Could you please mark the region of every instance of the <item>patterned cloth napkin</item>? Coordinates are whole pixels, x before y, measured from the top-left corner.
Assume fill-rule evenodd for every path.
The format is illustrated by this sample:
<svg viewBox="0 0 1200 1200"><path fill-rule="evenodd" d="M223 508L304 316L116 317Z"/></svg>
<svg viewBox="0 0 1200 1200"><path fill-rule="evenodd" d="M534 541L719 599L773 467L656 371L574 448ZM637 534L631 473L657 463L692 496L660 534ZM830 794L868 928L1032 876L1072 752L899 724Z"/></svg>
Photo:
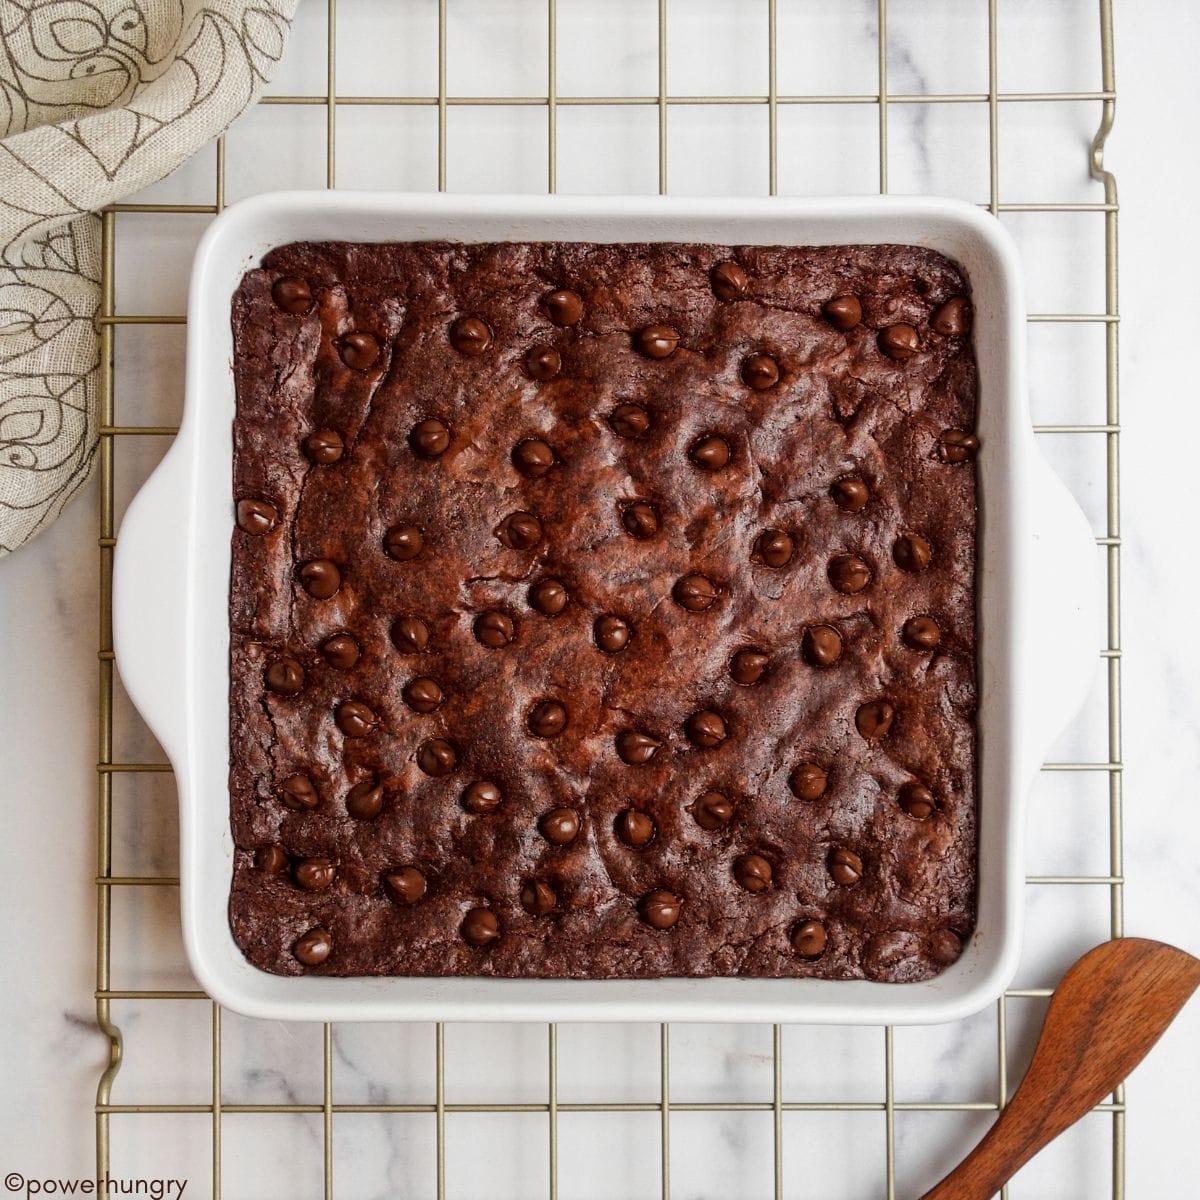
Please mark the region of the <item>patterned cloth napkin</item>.
<svg viewBox="0 0 1200 1200"><path fill-rule="evenodd" d="M100 298L100 220L93 212L161 179L226 128L256 97L280 58L296 0L0 0L0 557L14 550L52 522L87 478L96 447L99 341L95 322Z"/></svg>

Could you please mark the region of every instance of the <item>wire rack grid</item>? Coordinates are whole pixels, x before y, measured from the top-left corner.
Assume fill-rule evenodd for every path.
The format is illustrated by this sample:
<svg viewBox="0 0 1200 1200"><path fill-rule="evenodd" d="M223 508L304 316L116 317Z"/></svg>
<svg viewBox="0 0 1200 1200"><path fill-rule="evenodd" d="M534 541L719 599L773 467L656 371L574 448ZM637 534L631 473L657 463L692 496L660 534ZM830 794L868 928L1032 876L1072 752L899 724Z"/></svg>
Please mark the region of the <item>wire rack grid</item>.
<svg viewBox="0 0 1200 1200"><path fill-rule="evenodd" d="M114 760L114 666L111 624L111 570L116 531L118 457L133 438L170 438L173 426L116 422L115 333L120 325L183 325L184 314L123 315L115 310L117 217L122 213L215 214L223 208L226 191L226 144L218 141L211 204L117 204L103 211L102 357L99 552L100 579L96 1004L97 1022L109 1041L109 1062L99 1082L95 1107L97 1194L106 1196L109 1173L131 1167L112 1160L112 1123L128 1113L207 1117L211 1147L211 1195L222 1195L222 1119L231 1114L307 1114L319 1121L325 1200L343 1193L335 1186L334 1123L351 1114L425 1114L436 1127L435 1186L438 1200L447 1195L447 1121L459 1113L539 1113L546 1121L548 1195L554 1200L571 1164L560 1154L559 1117L568 1113L644 1112L658 1115L658 1189L666 1200L672 1188L672 1115L684 1112L761 1112L772 1116L773 1194L778 1200L799 1186L784 1178L784 1115L796 1111L838 1113L869 1112L883 1115L883 1174L888 1200L897 1196L896 1114L906 1112L997 1112L1009 1095L1010 1005L1048 997L1047 988L1010 989L995 1008L995 1098L987 1101L904 1101L897 1099L893 1029L879 1030L884 1086L879 1100L803 1101L785 1099L782 1027L771 1030L772 1093L756 1101L678 1101L671 1091L671 1026L658 1030L658 1099L652 1102L571 1103L559 1102L558 1028L547 1026L545 1099L534 1103L452 1103L447 1100L445 1027L435 1027L434 1095L427 1103L351 1104L334 1102L334 1027L323 1025L320 1099L310 1103L234 1104L223 1099L222 1010L199 991L116 987L113 982L112 921L114 895L124 889L173 888L179 881L167 875L118 874L113 871L114 780L126 774L170 772L166 763ZM657 0L657 94L615 96L560 96L556 0L543 0L548 50L545 95L483 97L448 94L447 9L458 0L437 0L437 93L428 95L348 95L337 92L337 0L326 0L328 31L322 86L308 94L264 96L262 103L324 109L325 184L336 187L338 110L350 106L424 106L436 109L437 188L447 188L448 111L458 105L543 108L546 121L545 187L554 192L558 173L558 117L564 106L642 106L657 110L657 188L668 191L668 112L677 105L766 106L770 193L778 189L779 113L786 105L861 106L874 110L878 121L878 190L889 190L889 114L897 106L937 104L987 106L989 210L994 213L1102 214L1104 311L1035 313L1030 322L1103 327L1103 421L1037 425L1036 432L1103 440L1105 497L1104 534L1097 538L1107 589L1107 642L1104 650L1106 754L1089 760L1046 762L1044 771L1096 773L1106 782L1108 874L1029 876L1032 887L1102 887L1109 892L1108 929L1115 938L1123 933L1119 463L1117 257L1117 188L1102 156L1116 107L1111 0L1098 0L1099 89L1078 91L999 91L997 0L978 0L987 9L987 92L894 93L889 88L888 0L875 0L876 90L860 94L782 94L777 87L777 9L788 0L767 0L762 50L768 63L766 95L681 95L668 92L667 60L671 41L667 0ZM1000 202L999 120L1004 105L1097 103L1102 114L1090 151L1090 175L1103 189L1103 201L1062 203ZM112 1092L126 1054L113 1003L187 1000L211 1006L211 1097L206 1103L115 1103ZM1111 1131L1111 1196L1117 1200L1125 1195L1125 1106L1123 1089L1096 1110L1106 1115Z"/></svg>

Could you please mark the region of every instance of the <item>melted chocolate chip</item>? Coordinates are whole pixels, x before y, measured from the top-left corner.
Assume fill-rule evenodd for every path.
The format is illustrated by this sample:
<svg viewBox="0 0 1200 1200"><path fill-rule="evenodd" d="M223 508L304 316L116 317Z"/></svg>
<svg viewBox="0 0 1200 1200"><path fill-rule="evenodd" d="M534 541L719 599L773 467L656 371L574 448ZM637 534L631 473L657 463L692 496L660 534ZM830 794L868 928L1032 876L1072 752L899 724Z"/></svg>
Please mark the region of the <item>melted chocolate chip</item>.
<svg viewBox="0 0 1200 1200"><path fill-rule="evenodd" d="M265 874L278 874L288 867L288 856L280 846L274 845L267 845L256 850L254 857L254 867Z"/></svg>
<svg viewBox="0 0 1200 1200"><path fill-rule="evenodd" d="M320 646L321 653L326 662L332 667L339 670L348 670L356 664L360 656L360 646L350 634L340 633L327 638Z"/></svg>
<svg viewBox="0 0 1200 1200"><path fill-rule="evenodd" d="M639 903L639 912L643 920L655 930L665 930L674 926L679 919L682 902L676 895L666 890L656 889L645 895Z"/></svg>
<svg viewBox="0 0 1200 1200"><path fill-rule="evenodd" d="M932 314L930 324L935 331L945 336L962 336L971 329L971 307L966 297L957 296L949 299L939 306Z"/></svg>
<svg viewBox="0 0 1200 1200"><path fill-rule="evenodd" d="M540 382L544 382L554 379L561 371L561 356L558 350L548 345L535 345L528 350L524 359L525 370L531 379Z"/></svg>
<svg viewBox="0 0 1200 1200"><path fill-rule="evenodd" d="M867 504L870 498L870 493L866 484L858 477L849 476L836 480L831 487L831 494L838 508L843 512L854 513L860 512Z"/></svg>
<svg viewBox="0 0 1200 1200"><path fill-rule="evenodd" d="M807 627L804 632L801 645L803 655L810 664L822 667L834 666L841 657L843 646L841 635L835 627L822 624Z"/></svg>
<svg viewBox="0 0 1200 1200"><path fill-rule="evenodd" d="M443 738L432 738L422 743L418 750L416 758L417 764L424 773L432 777L443 777L449 774L456 768L458 761L457 751L452 743Z"/></svg>
<svg viewBox="0 0 1200 1200"><path fill-rule="evenodd" d="M790 561L794 548L793 538L785 531L778 529L767 529L761 533L755 541L751 557L752 561L773 569L781 568Z"/></svg>
<svg viewBox="0 0 1200 1200"><path fill-rule="evenodd" d="M742 363L740 371L743 382L754 390L767 390L779 382L780 370L777 362L772 356L765 354L757 354L747 357Z"/></svg>
<svg viewBox="0 0 1200 1200"><path fill-rule="evenodd" d="M761 679L768 667L770 660L766 653L755 648L744 648L734 653L730 665L730 675L735 682L744 686L754 685Z"/></svg>
<svg viewBox="0 0 1200 1200"><path fill-rule="evenodd" d="M502 794L500 788L492 781L474 781L463 790L460 798L463 808L472 813L479 815L491 813L497 810L502 802Z"/></svg>
<svg viewBox="0 0 1200 1200"><path fill-rule="evenodd" d="M420 554L424 544L423 534L415 524L403 523L390 527L384 535L383 548L388 557L396 561L411 561Z"/></svg>
<svg viewBox="0 0 1200 1200"><path fill-rule="evenodd" d="M557 807L545 813L539 821L539 829L545 839L552 844L560 846L573 842L580 832L581 821L577 811L569 807Z"/></svg>
<svg viewBox="0 0 1200 1200"><path fill-rule="evenodd" d="M833 557L828 566L828 577L835 590L846 595L859 593L867 587L872 578L872 572L868 563L858 555L844 554Z"/></svg>
<svg viewBox="0 0 1200 1200"><path fill-rule="evenodd" d="M548 443L540 439L524 439L514 446L511 456L514 465L520 473L528 478L541 478L551 470L555 462L554 451Z"/></svg>
<svg viewBox="0 0 1200 1200"><path fill-rule="evenodd" d="M638 849L647 845L653 840L656 830L655 824L650 814L628 807L618 815L615 824L615 830L618 837L624 844L632 848Z"/></svg>
<svg viewBox="0 0 1200 1200"><path fill-rule="evenodd" d="M328 599L337 593L341 585L341 573L336 564L327 559L315 559L302 564L297 572L301 585L308 594L315 599Z"/></svg>
<svg viewBox="0 0 1200 1200"><path fill-rule="evenodd" d="M391 627L390 634L393 645L401 654L412 654L424 651L429 641L429 630L424 621L414 615L403 615L396 618Z"/></svg>
<svg viewBox="0 0 1200 1200"><path fill-rule="evenodd" d="M494 535L501 544L510 549L521 551L530 550L542 540L542 526L538 518L528 511L520 510L507 515L493 531Z"/></svg>
<svg viewBox="0 0 1200 1200"><path fill-rule="evenodd" d="M476 640L489 649L498 649L509 645L515 638L515 623L509 615L499 610L493 610L478 615L473 624L473 630Z"/></svg>
<svg viewBox="0 0 1200 1200"><path fill-rule="evenodd" d="M407 705L416 712L426 714L433 712L442 704L445 698L442 689L434 679L427 677L418 677L405 684L402 693L402 697Z"/></svg>
<svg viewBox="0 0 1200 1200"><path fill-rule="evenodd" d="M566 588L559 580L552 578L545 578L532 585L529 591L529 602L534 609L543 615L552 616L558 615L566 608L569 598Z"/></svg>
<svg viewBox="0 0 1200 1200"><path fill-rule="evenodd" d="M644 540L652 537L659 531L660 521L658 512L653 504L645 501L635 501L624 506L621 513L622 523L627 533L636 538Z"/></svg>
<svg viewBox="0 0 1200 1200"><path fill-rule="evenodd" d="M624 619L614 614L604 614L596 619L593 630L596 646L606 653L615 654L623 650L628 644L632 635L632 629Z"/></svg>
<svg viewBox="0 0 1200 1200"><path fill-rule="evenodd" d="M639 438L651 428L652 421L648 411L636 404L628 403L620 405L609 415L608 422L613 431L619 436L626 438Z"/></svg>
<svg viewBox="0 0 1200 1200"><path fill-rule="evenodd" d="M730 462L731 450L727 441L719 435L710 434L697 439L689 449L689 458L693 464L705 470L714 472L723 468Z"/></svg>
<svg viewBox="0 0 1200 1200"><path fill-rule="evenodd" d="M626 763L632 765L642 765L652 760L661 748L662 742L647 733L637 730L626 730L618 734L616 740L617 755Z"/></svg>
<svg viewBox="0 0 1200 1200"><path fill-rule="evenodd" d="M468 944L476 948L483 948L497 940L501 935L500 924L494 912L487 908L477 907L467 911L460 928L462 937Z"/></svg>
<svg viewBox="0 0 1200 1200"><path fill-rule="evenodd" d="M940 644L941 631L937 623L932 617L925 615L918 615L907 620L902 628L901 635L904 644L910 648L919 651L932 651Z"/></svg>
<svg viewBox="0 0 1200 1200"><path fill-rule="evenodd" d="M843 848L839 848L832 851L828 859L828 868L831 876L836 884L845 887L853 886L861 880L863 873L863 864L861 858L854 852Z"/></svg>
<svg viewBox="0 0 1200 1200"><path fill-rule="evenodd" d="M333 883L336 873L335 866L331 859L321 856L303 859L293 868L292 877L298 887L306 891L314 892L326 889Z"/></svg>
<svg viewBox="0 0 1200 1200"><path fill-rule="evenodd" d="M679 606L690 612L700 612L709 609L716 601L719 595L719 589L711 580L701 574L689 574L678 579L672 590L672 597Z"/></svg>
<svg viewBox="0 0 1200 1200"><path fill-rule="evenodd" d="M554 891L545 883L539 880L528 880L523 883L520 894L520 900L522 907L532 916L543 916L553 911L558 901Z"/></svg>
<svg viewBox="0 0 1200 1200"><path fill-rule="evenodd" d="M450 327L449 340L454 349L465 356L472 357L481 355L491 347L493 339L492 330L484 320L475 316L464 316L456 319Z"/></svg>
<svg viewBox="0 0 1200 1200"><path fill-rule="evenodd" d="M745 270L734 261L723 261L716 264L710 272L710 281L713 292L718 299L727 302L739 299L745 295L749 282L749 278Z"/></svg>
<svg viewBox="0 0 1200 1200"><path fill-rule="evenodd" d="M236 518L238 526L245 532L260 536L272 530L278 523L278 511L274 505L266 501L257 499L244 499L238 501L236 507Z"/></svg>
<svg viewBox="0 0 1200 1200"><path fill-rule="evenodd" d="M900 323L885 327L879 331L877 338L878 347L883 354L894 361L908 361L920 351L920 340L917 330L911 325Z"/></svg>
<svg viewBox="0 0 1200 1200"><path fill-rule="evenodd" d="M822 767L812 762L802 762L793 769L788 778L788 785L793 795L802 800L809 801L819 800L826 792L828 785L828 772Z"/></svg>
<svg viewBox="0 0 1200 1200"><path fill-rule="evenodd" d="M558 289L545 294L542 298L541 303L551 323L560 327L574 326L582 317L583 305L581 297L573 291L566 289Z"/></svg>
<svg viewBox="0 0 1200 1200"><path fill-rule="evenodd" d="M705 792L694 801L689 810L697 824L707 832L715 832L728 824L734 814L734 805L725 795L713 789Z"/></svg>
<svg viewBox="0 0 1200 1200"><path fill-rule="evenodd" d="M650 325L636 332L633 339L635 349L645 357L653 359L665 359L674 353L680 340L680 333L672 327L665 325Z"/></svg>
<svg viewBox="0 0 1200 1200"><path fill-rule="evenodd" d="M880 699L866 702L858 707L855 719L856 727L861 736L868 741L880 740L889 733L895 717L895 708L889 701Z"/></svg>
<svg viewBox="0 0 1200 1200"><path fill-rule="evenodd" d="M842 332L847 332L860 324L862 319L862 305L855 295L843 295L831 299L824 304L822 312L826 320L836 329Z"/></svg>
<svg viewBox="0 0 1200 1200"><path fill-rule="evenodd" d="M685 732L689 741L698 748L707 749L714 748L726 740L728 736L727 724L721 715L711 710L701 710L690 715L685 722Z"/></svg>
<svg viewBox="0 0 1200 1200"><path fill-rule="evenodd" d="M325 428L311 432L304 440L302 446L305 455L311 462L321 465L329 465L338 461L343 456L345 448L343 438L336 430Z"/></svg>
<svg viewBox="0 0 1200 1200"><path fill-rule="evenodd" d="M795 953L801 958L810 959L819 958L825 950L827 942L827 934L824 925L816 920L806 920L796 925L790 934L790 943Z"/></svg>
<svg viewBox="0 0 1200 1200"><path fill-rule="evenodd" d="M437 459L445 453L450 443L450 431L447 425L437 418L427 418L416 424L410 432L409 443L413 450L419 457L429 460Z"/></svg>
<svg viewBox="0 0 1200 1200"><path fill-rule="evenodd" d="M374 366L382 353L381 343L372 333L360 331L354 331L344 335L337 343L337 348L340 358L346 366L354 370L365 371Z"/></svg>
<svg viewBox="0 0 1200 1200"><path fill-rule="evenodd" d="M304 685L304 669L294 657L282 656L270 661L265 672L265 682L269 690L277 694L290 696L299 693Z"/></svg>
<svg viewBox="0 0 1200 1200"><path fill-rule="evenodd" d="M320 927L314 927L297 939L292 948L295 958L305 966L317 966L325 962L332 952L332 938L328 931Z"/></svg>
<svg viewBox="0 0 1200 1200"><path fill-rule="evenodd" d="M740 856L735 860L733 871L735 880L745 890L756 894L769 890L773 877L773 870L769 861L760 855L751 853Z"/></svg>
<svg viewBox="0 0 1200 1200"><path fill-rule="evenodd" d="M904 571L915 573L923 570L929 565L934 551L928 540L917 534L904 534L895 540L893 548L893 558L897 566Z"/></svg>
<svg viewBox="0 0 1200 1200"><path fill-rule="evenodd" d="M311 811L319 806L319 796L317 790L309 777L302 774L296 774L285 779L280 786L280 798L284 806L294 811Z"/></svg>
<svg viewBox="0 0 1200 1200"><path fill-rule="evenodd" d="M372 709L365 704L357 701L347 701L338 705L335 711L335 722L343 734L348 737L364 737L374 732L378 724L378 720Z"/></svg>
<svg viewBox="0 0 1200 1200"><path fill-rule="evenodd" d="M411 905L422 899L427 891L427 881L423 872L415 866L406 865L385 873L382 880L384 889L391 900L398 905Z"/></svg>
<svg viewBox="0 0 1200 1200"><path fill-rule="evenodd" d="M375 820L383 810L384 794L383 787L375 780L371 779L356 784L348 791L345 803L348 814L355 820L364 821Z"/></svg>
<svg viewBox="0 0 1200 1200"><path fill-rule="evenodd" d="M908 816L918 820L926 820L935 813L937 806L932 792L924 785L914 781L910 781L902 786L899 793L899 805Z"/></svg>
<svg viewBox="0 0 1200 1200"><path fill-rule="evenodd" d="M980 447L979 437L971 433L955 429L946 429L939 437L937 450L938 456L942 462L955 465L975 460Z"/></svg>
<svg viewBox="0 0 1200 1200"><path fill-rule="evenodd" d="M309 282L301 277L290 276L277 279L272 286L272 298L279 309L292 315L303 315L309 312L313 305L313 295Z"/></svg>
<svg viewBox="0 0 1200 1200"><path fill-rule="evenodd" d="M556 700L548 699L537 702L529 711L526 724L529 731L533 736L541 738L552 738L562 734L568 723L568 714L564 705Z"/></svg>

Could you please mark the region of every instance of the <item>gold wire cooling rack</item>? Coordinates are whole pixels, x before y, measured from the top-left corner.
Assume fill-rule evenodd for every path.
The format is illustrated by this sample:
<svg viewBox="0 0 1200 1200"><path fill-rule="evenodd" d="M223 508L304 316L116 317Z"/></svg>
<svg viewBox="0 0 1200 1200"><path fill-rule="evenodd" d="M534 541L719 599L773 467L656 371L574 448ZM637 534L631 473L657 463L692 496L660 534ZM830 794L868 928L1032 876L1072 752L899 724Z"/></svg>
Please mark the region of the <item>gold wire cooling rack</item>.
<svg viewBox="0 0 1200 1200"><path fill-rule="evenodd" d="M98 1084L95 1111L97 1195L108 1196L104 1179L131 1175L139 1164L113 1161L110 1142L113 1121L130 1114L199 1115L210 1123L212 1197L222 1193L222 1122L227 1113L306 1114L319 1118L324 1197L335 1197L334 1116L361 1113L427 1114L436 1126L436 1195L442 1200L447 1190L447 1118L462 1113L542 1113L548 1125L548 1195L555 1200L569 1163L560 1157L559 1114L645 1112L658 1114L661 1197L670 1196L672 1112L760 1112L773 1114L773 1195L784 1197L784 1116L786 1112L883 1113L886 1196L896 1197L896 1114L903 1112L997 1112L1008 1100L1009 1006L1049 996L1046 988L1011 989L996 1003L996 1099L966 1102L905 1102L896 1099L892 1028L878 1031L884 1066L883 1098L872 1101L785 1101L781 1026L773 1027L772 1093L758 1101L681 1102L671 1098L671 1027L659 1028L659 1098L651 1103L559 1103L558 1029L548 1025L546 1099L538 1103L447 1103L444 1026L435 1029L434 1096L425 1104L347 1104L334 1102L334 1029L323 1025L322 1097L319 1103L237 1104L224 1102L222 1090L222 1010L201 991L114 988L113 983L113 898L119 889L174 888L178 879L159 875L120 875L113 872L113 779L123 774L171 771L164 763L114 761L114 664L112 648L111 595L118 456L134 437L172 437L172 426L117 424L115 414L115 332L118 325L183 325L183 314L137 315L117 313L115 255L118 213L216 214L226 202L226 152L223 138L217 144L213 200L207 204L125 204L103 211L102 355L99 553L100 574L96 1010L98 1024L109 1040L109 1063ZM986 7L988 91L901 95L888 90L888 0L875 0L876 91L849 95L781 94L777 87L777 8L788 0L767 0L762 47L768 63L768 93L748 96L677 95L667 92L667 62L670 40L667 0L657 0L657 94L629 96L560 96L556 0L544 0L548 49L545 95L487 97L447 94L447 8L457 0L438 0L437 95L346 95L336 89L337 0L326 0L328 30L324 77L310 95L265 95L263 104L317 106L325 111L325 184L335 187L338 109L348 105L436 107L437 188L446 189L448 110L457 105L528 106L545 110L547 135L546 188L556 190L558 109L568 105L639 105L657 110L658 190L668 187L668 111L676 105L758 105L768 110L769 191L777 192L778 110L787 105L857 105L875 109L878 125L878 188L888 191L888 118L893 106L938 104L987 106L990 212L1101 214L1104 302L1103 312L1033 313L1030 322L1095 324L1104 327L1104 421L1035 426L1038 433L1103 439L1106 531L1097 540L1107 583L1106 754L1093 760L1046 763L1044 771L1098 773L1107 784L1108 875L1030 875L1030 886L1104 887L1110 896L1109 929L1114 938L1123 934L1119 461L1117 256L1117 191L1114 176L1104 168L1103 150L1114 119L1115 91L1111 0L1098 0L1100 88L1082 91L998 91L998 0L979 0ZM1103 188L1103 203L1000 203L998 124L1002 106L1026 103L1056 104L1097 101L1102 115L1090 149L1090 174ZM112 1090L125 1056L121 1029L113 1022L113 1001L184 1001L211 1005L211 1100L206 1103L113 1103ZM1111 1131L1111 1196L1117 1200L1125 1196L1125 1102L1122 1088L1096 1110L1106 1115Z"/></svg>

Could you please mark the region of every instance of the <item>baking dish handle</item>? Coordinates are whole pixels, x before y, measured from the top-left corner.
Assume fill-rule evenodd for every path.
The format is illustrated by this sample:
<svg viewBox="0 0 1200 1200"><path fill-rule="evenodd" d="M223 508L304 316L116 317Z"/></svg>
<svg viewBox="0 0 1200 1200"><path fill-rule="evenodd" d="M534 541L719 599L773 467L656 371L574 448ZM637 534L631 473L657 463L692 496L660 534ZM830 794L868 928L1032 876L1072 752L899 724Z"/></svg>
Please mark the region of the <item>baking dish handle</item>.
<svg viewBox="0 0 1200 1200"><path fill-rule="evenodd" d="M186 446L178 439L130 503L120 527L114 558L113 597L114 650L122 681L132 701L172 761L183 744L184 723L186 719L184 654L188 588L188 530L182 526L188 510L180 501L186 493Z"/></svg>
<svg viewBox="0 0 1200 1200"><path fill-rule="evenodd" d="M1040 685L1029 690L1034 713L1025 726L1038 741L1032 749L1039 766L1059 734L1077 713L1096 677L1103 643L1103 620L1100 590L1096 585L1098 560L1096 538L1089 521L1073 496L1039 451L1030 456L1033 464L1032 513L1033 544L1030 598L1036 607L1029 613L1030 651Z"/></svg>

